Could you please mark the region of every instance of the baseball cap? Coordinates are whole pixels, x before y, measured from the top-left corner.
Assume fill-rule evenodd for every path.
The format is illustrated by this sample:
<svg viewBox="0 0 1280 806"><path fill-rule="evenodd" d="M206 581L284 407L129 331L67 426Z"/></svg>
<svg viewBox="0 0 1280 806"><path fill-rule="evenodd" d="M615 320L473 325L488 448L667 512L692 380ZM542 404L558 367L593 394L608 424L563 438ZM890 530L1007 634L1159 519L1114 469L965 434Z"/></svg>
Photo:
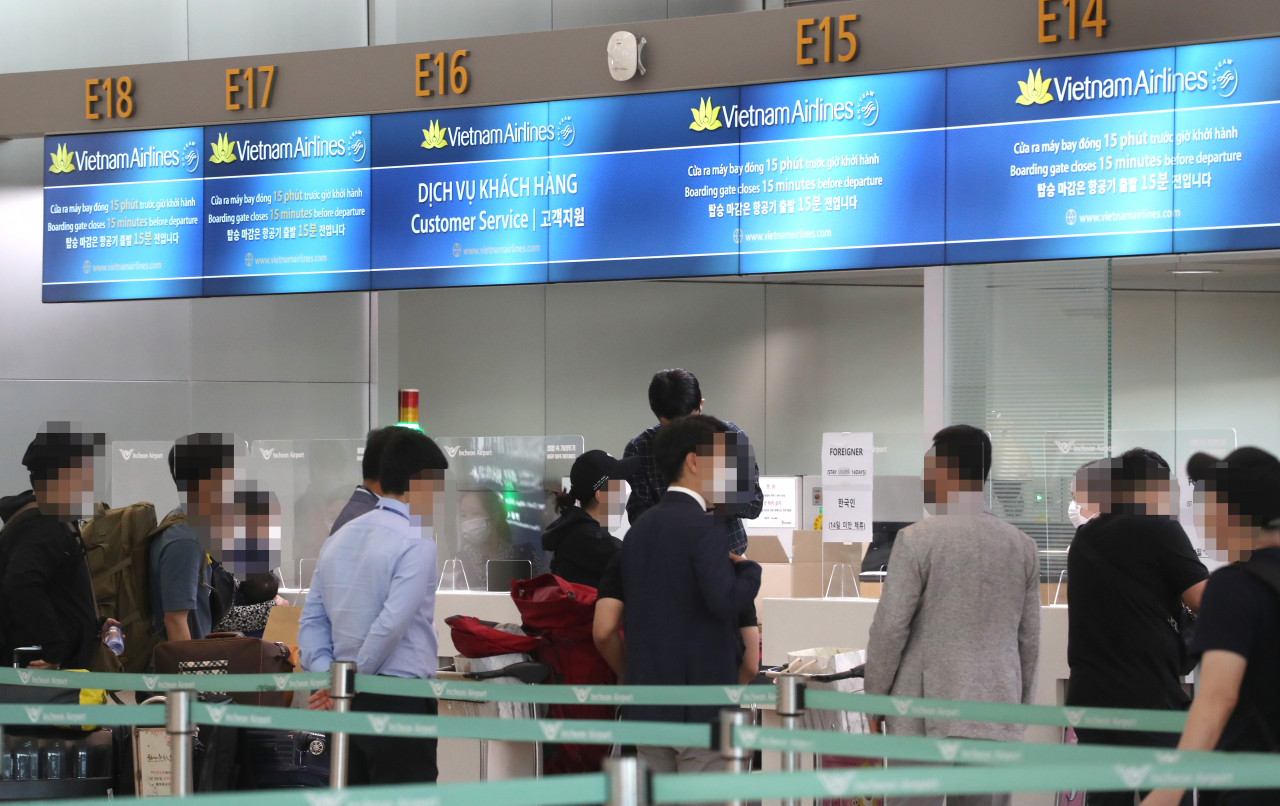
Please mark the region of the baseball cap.
<svg viewBox="0 0 1280 806"><path fill-rule="evenodd" d="M634 476L640 467L640 457L636 456L618 460L602 450L592 450L584 453L576 459L570 471L571 495L576 501L585 501L611 480L625 480Z"/></svg>

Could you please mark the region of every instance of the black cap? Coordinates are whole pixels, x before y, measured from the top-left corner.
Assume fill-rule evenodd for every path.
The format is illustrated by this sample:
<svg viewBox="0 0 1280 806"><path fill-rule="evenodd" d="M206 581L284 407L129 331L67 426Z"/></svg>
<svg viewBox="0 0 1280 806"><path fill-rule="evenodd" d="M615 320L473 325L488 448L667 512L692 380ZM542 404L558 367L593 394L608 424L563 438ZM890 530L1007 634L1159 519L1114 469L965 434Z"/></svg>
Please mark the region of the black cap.
<svg viewBox="0 0 1280 806"><path fill-rule="evenodd" d="M590 499L593 494L611 480L625 480L634 476L640 467L640 457L636 456L618 460L602 450L592 450L584 453L575 460L570 472L571 489L570 494L575 500L582 502Z"/></svg>
<svg viewBox="0 0 1280 806"><path fill-rule="evenodd" d="M1205 490L1214 492L1225 499L1242 516L1248 519L1251 525L1274 529L1280 526L1280 460L1261 449L1246 447L1234 451L1221 461L1202 453L1194 454L1188 461L1188 476Z"/></svg>

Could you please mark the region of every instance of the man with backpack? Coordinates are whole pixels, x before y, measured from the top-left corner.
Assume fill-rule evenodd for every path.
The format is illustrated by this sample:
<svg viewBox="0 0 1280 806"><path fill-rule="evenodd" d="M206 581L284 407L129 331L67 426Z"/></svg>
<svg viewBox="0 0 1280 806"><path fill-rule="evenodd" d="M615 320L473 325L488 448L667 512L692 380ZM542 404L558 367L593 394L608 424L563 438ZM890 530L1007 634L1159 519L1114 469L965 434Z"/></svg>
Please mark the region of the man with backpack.
<svg viewBox="0 0 1280 806"><path fill-rule="evenodd" d="M13 662L16 647L39 646L42 651L28 662L32 669L87 669L96 653L103 628L117 623L100 621L96 611L88 565L73 523L86 515L92 504L94 458L103 455L106 436L100 433L81 433L71 430L70 423L54 422L34 438L21 462L29 470L33 491L6 500L4 529L0 541L0 661L6 666Z"/></svg>
<svg viewBox="0 0 1280 806"><path fill-rule="evenodd" d="M179 492L181 504L161 521L149 549L149 581L153 631L169 641L200 639L212 631L213 615L211 608L212 569L199 536L231 517L233 481L237 444L232 434L196 433L179 438L168 454L170 472ZM220 605L223 612L232 604L227 600Z"/></svg>
<svg viewBox="0 0 1280 806"><path fill-rule="evenodd" d="M1233 563L1212 573L1204 592L1200 617L1188 649L1201 660L1196 693L1177 749L1197 751L1280 752L1280 603L1280 460L1259 448L1239 448L1220 462L1205 454L1194 454L1188 462L1188 475L1195 484L1196 521L1203 530L1207 549L1224 552ZM1280 790L1267 790L1199 791L1200 804L1280 804ZM1143 801L1144 806L1174 806L1184 795L1178 790L1155 791Z"/></svg>

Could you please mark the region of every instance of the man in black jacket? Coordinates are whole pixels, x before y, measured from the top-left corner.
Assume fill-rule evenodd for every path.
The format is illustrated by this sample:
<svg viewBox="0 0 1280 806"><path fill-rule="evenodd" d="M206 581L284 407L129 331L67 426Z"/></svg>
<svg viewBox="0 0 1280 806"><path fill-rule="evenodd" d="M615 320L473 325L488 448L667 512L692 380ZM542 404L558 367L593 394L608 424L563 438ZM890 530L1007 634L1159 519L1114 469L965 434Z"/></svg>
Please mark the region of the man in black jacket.
<svg viewBox="0 0 1280 806"><path fill-rule="evenodd" d="M626 682L631 685L738 685L738 616L752 604L760 584L761 570L758 564L730 554L725 519L709 511L712 506L724 503L736 493L738 438L723 422L709 416L695 415L674 419L659 430L654 441L655 458L669 486L660 501L641 516L628 533L619 557L625 598ZM640 746L638 752L656 772L692 772L724 768L717 752L708 749ZM699 723L716 721L719 708L702 706L639 706L626 709L623 716L634 720Z"/></svg>
<svg viewBox="0 0 1280 806"><path fill-rule="evenodd" d="M90 575L74 522L88 515L92 506L94 458L104 453L105 435L74 432L68 423L51 423L29 446L21 462L29 469L34 492L13 502L19 509L7 517L0 538L0 662L10 665L16 647L40 646L43 651L28 666L41 669L86 669L94 656L103 626L96 613Z"/></svg>

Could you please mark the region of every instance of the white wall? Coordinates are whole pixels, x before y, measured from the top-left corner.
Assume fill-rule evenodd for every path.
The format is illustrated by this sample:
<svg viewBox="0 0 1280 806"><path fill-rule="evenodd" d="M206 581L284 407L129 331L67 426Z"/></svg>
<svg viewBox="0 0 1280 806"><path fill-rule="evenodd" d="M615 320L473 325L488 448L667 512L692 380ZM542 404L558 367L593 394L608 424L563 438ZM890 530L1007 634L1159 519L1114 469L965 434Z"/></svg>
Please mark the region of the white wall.
<svg viewBox="0 0 1280 806"><path fill-rule="evenodd" d="M1239 445L1254 445L1280 455L1280 327L1280 294L1263 292L1125 291L1113 291L1113 430L1235 428Z"/></svg>
<svg viewBox="0 0 1280 806"><path fill-rule="evenodd" d="M232 431L246 440L362 436L367 428L369 385L369 301L366 293L197 300L158 300L46 305L41 303L42 141L20 140L0 143L0 369L0 495L28 487L19 458L43 421L58 419L77 420L115 440L168 440L193 431Z"/></svg>
<svg viewBox="0 0 1280 806"><path fill-rule="evenodd" d="M628 439L654 422L646 397L648 381L658 369L681 366L698 375L709 412L735 422L750 435L764 472L774 474L818 473L821 432L825 430L920 431L922 416L922 288L774 285L751 283L632 282L502 288L420 290L400 292L399 384L421 389L421 419L427 432L440 435L582 434L588 447L620 454Z"/></svg>
<svg viewBox="0 0 1280 806"><path fill-rule="evenodd" d="M343 48L440 39L519 33L761 9L761 0L465 0L201 0L0 0L0 73L89 67ZM771 0L770 7L781 6L780 0Z"/></svg>

